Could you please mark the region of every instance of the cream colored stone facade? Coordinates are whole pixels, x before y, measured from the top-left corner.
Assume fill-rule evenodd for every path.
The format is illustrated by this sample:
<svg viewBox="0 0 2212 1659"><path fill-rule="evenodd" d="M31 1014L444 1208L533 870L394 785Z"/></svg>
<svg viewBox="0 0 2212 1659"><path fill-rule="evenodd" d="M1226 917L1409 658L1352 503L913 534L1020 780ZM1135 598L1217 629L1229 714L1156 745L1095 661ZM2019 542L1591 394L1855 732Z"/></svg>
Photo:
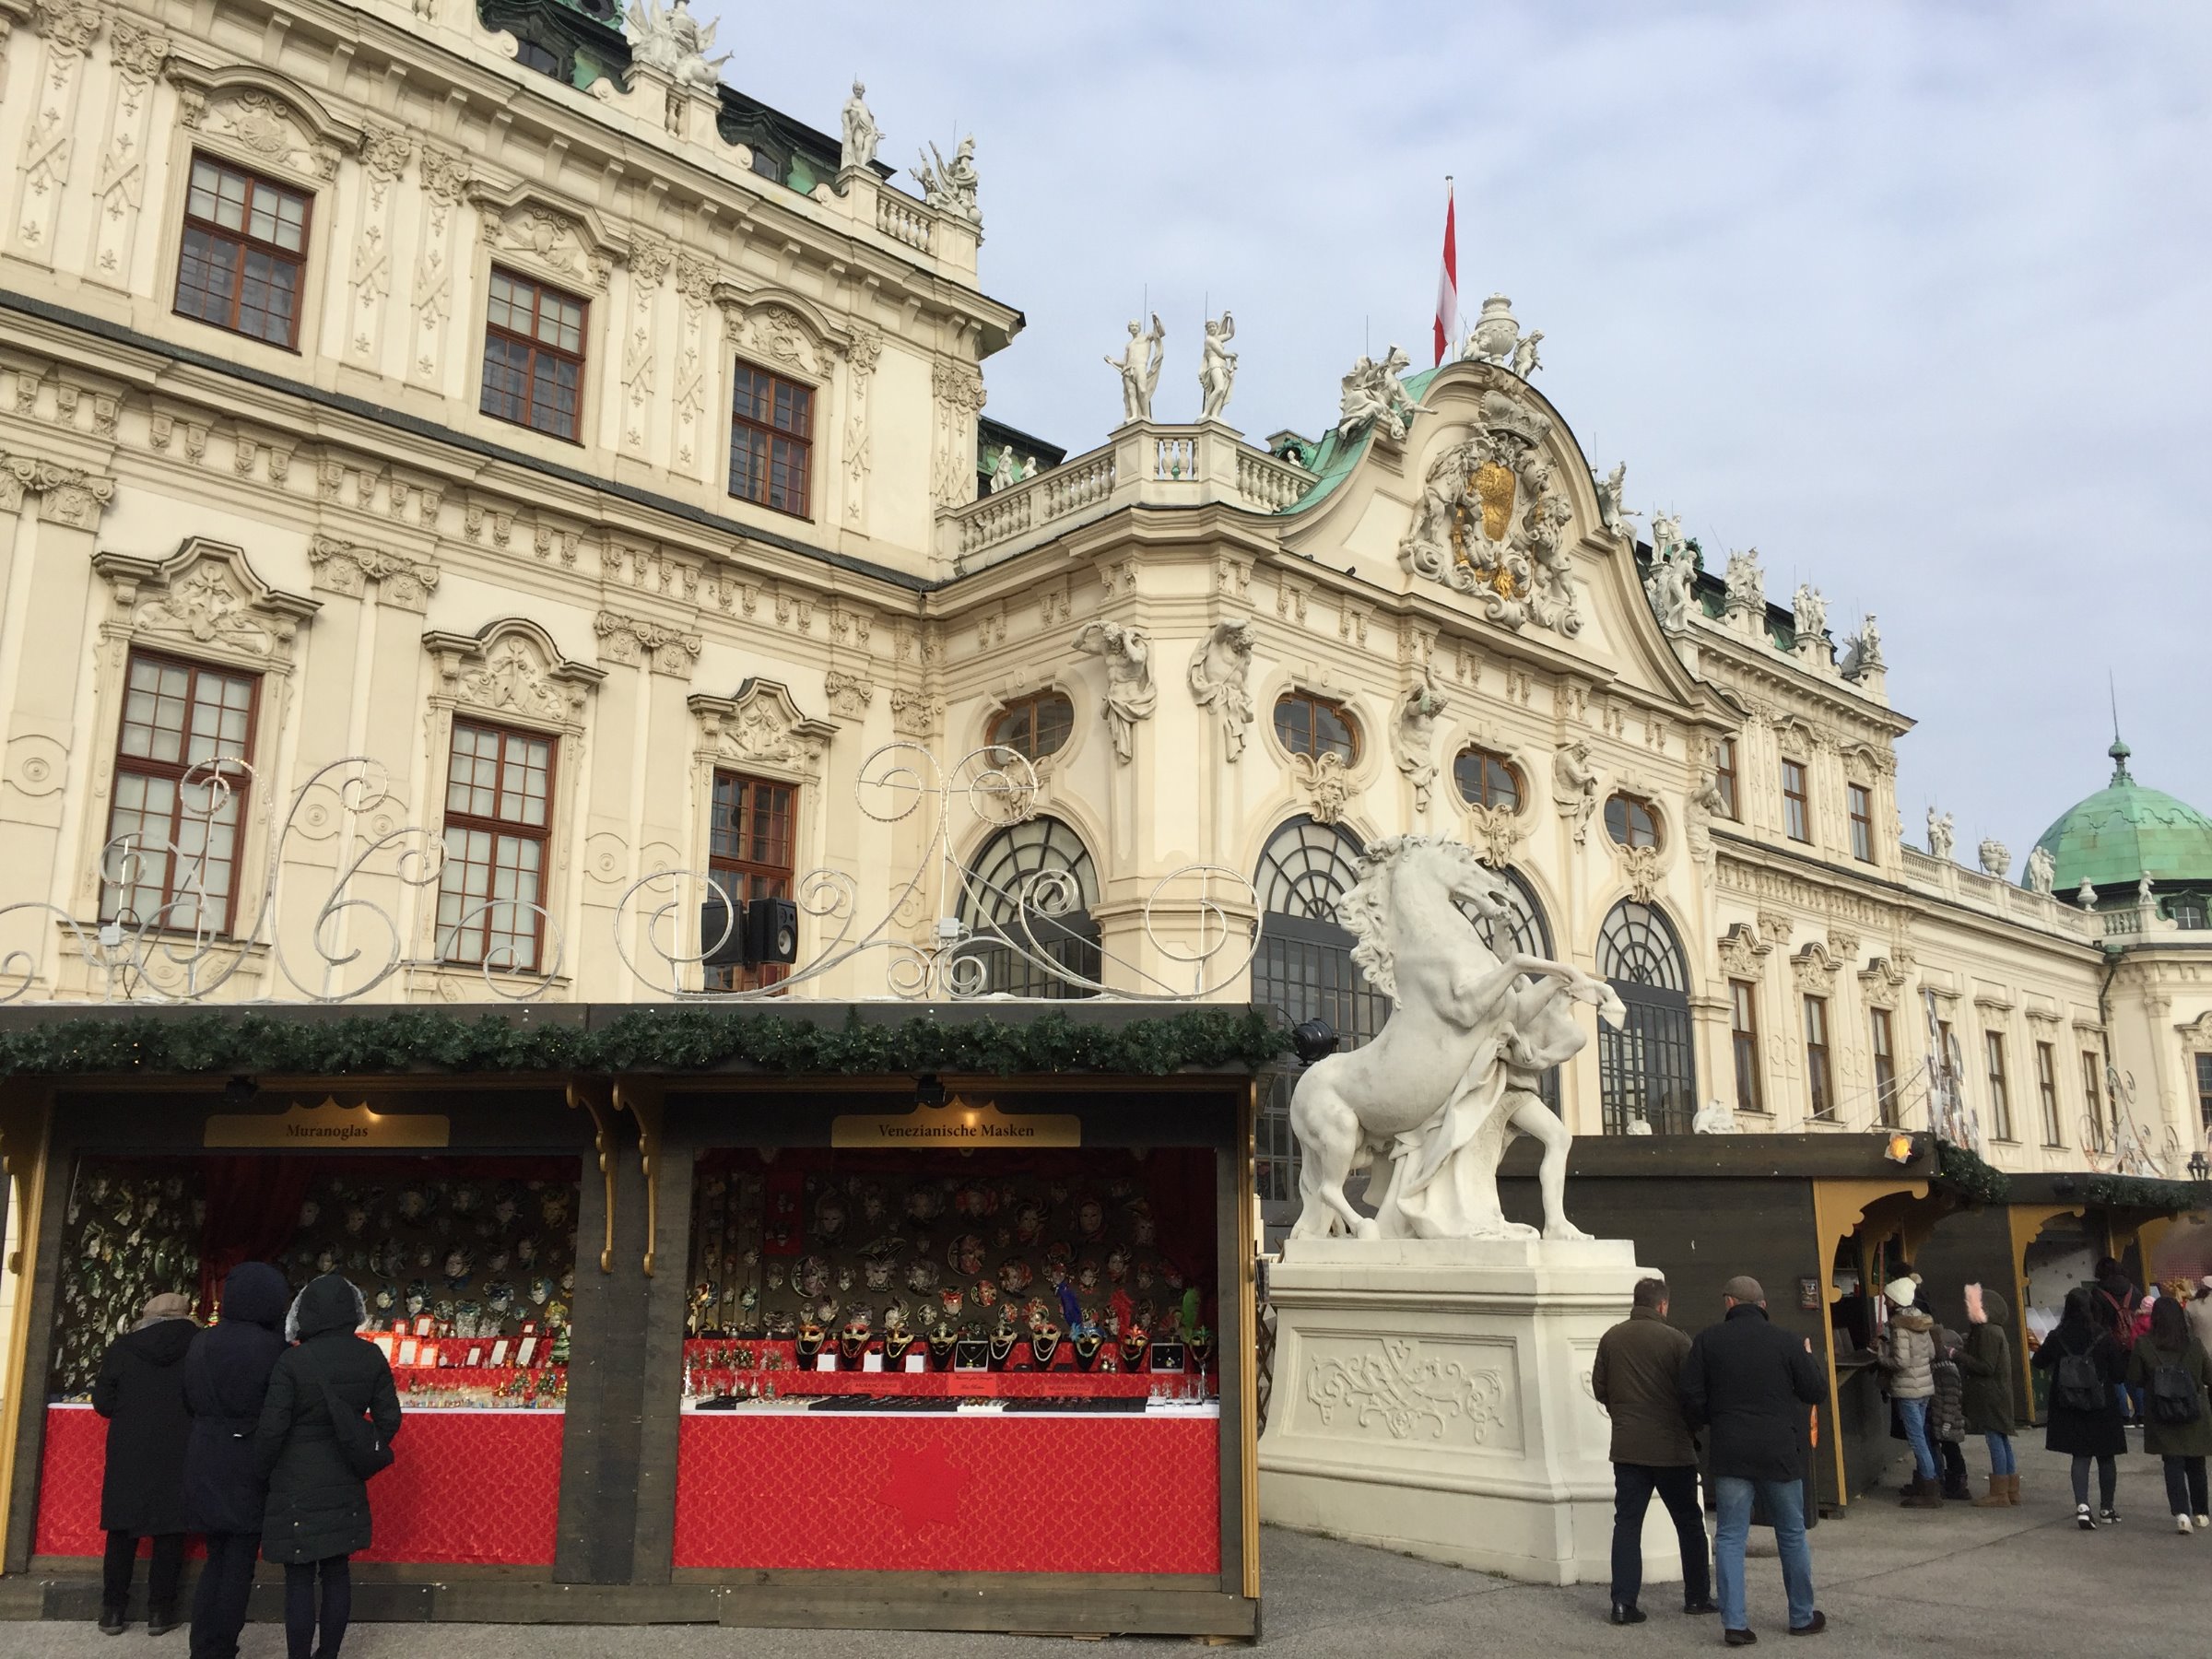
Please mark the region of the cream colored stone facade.
<svg viewBox="0 0 2212 1659"><path fill-rule="evenodd" d="M715 131L712 100L645 72L582 92L521 66L465 0L0 1L0 899L51 906L0 915L0 947L32 998L191 993L191 975L159 952L120 988L58 918L96 929L124 677L134 648L249 673L258 684L237 930L278 865L269 923L199 965L224 998L333 994L392 959L373 998L480 1000L477 970L442 963L434 887L408 883L395 841L344 889L371 905L324 910L335 883L377 838L440 830L453 719L482 717L555 743L544 904L561 958L539 994L604 1001L654 996L641 879L706 865L712 773L724 767L797 786L795 869L838 872L856 926L895 942L808 982L821 995L889 995L935 937L925 811L889 822L853 805L872 754L903 740L957 769L1011 700L1054 689L1073 701L1074 735L1038 765L1037 807L1077 833L1093 863L1109 984L1183 990L1208 919L1191 865L1253 876L1282 825L1304 816L1362 842L1407 830L1466 838L1523 878L1559 956L1600 970L1599 935L1622 903L1656 911L1678 941L1691 1089L1677 1105L1735 1098L1731 982L1750 986L1759 1060L1758 1131L1877 1124L1875 1011L1888 1011L1898 1117L1929 1124L1929 1008L1951 1027L1987 1156L2008 1169L2112 1167L2110 1120L2091 1127L2083 1055L2133 1078L2133 1131L2169 1174L2203 1143L2193 1056L2212 1051L2212 950L2158 919L2090 913L1906 848L1894 788L1897 715L1877 668L1846 679L1822 637L1783 647L1763 606L1663 631L1562 414L1502 365L1465 360L1428 380L1405 441L1375 436L1325 483L1222 425L1131 424L1041 475L975 500L983 365L1021 324L977 286L978 228L853 168L806 194L753 172ZM1573 623L1501 620L1405 556L1433 468L1498 420L1504 398L1546 474ZM298 351L176 314L185 179L199 154L288 185L311 202ZM578 442L493 418L477 406L494 266L585 301ZM727 490L733 378L747 363L813 392L811 476L804 515L755 507ZM1288 752L1270 715L1286 692L1339 704L1360 730L1348 768ZM1522 785L1516 811L1467 807L1452 764L1471 745L1508 758ZM326 791L283 813L318 769L355 755L382 764L390 799L359 813ZM1562 1110L1579 1133L1606 1125L1606 1049L1594 1042L1561 1078ZM1605 830L1605 802L1624 792L1651 806L1657 847L1624 850ZM1824 998L1832 1110L1814 1116L1805 998ZM1734 743L1736 814L1716 813L1705 786L1720 743ZM1806 768L1807 840L1788 834L1783 762ZM1231 635L1242 677L1241 697L1218 694L1206 653ZM950 853L971 862L990 828L956 811ZM1869 857L1856 855L1851 788L1868 792ZM1989 1034L2000 1038L2010 1124L1988 1077ZM2038 1044L2050 1047L2055 1100L2039 1090ZM830 926L806 918L802 960Z"/></svg>

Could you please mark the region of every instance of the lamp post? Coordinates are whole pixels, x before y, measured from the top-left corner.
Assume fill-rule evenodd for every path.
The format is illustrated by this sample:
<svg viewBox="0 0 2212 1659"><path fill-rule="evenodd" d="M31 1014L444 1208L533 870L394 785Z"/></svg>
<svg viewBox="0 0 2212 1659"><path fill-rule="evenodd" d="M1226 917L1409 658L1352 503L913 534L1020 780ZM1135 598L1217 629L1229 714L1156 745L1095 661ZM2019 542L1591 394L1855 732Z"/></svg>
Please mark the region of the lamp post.
<svg viewBox="0 0 2212 1659"><path fill-rule="evenodd" d="M2192 1154L2186 1166L2193 1190L2193 1206L2199 1210L2206 1208L2208 1200L2212 1200L2212 1162L2208 1162L2205 1151L2201 1148Z"/></svg>

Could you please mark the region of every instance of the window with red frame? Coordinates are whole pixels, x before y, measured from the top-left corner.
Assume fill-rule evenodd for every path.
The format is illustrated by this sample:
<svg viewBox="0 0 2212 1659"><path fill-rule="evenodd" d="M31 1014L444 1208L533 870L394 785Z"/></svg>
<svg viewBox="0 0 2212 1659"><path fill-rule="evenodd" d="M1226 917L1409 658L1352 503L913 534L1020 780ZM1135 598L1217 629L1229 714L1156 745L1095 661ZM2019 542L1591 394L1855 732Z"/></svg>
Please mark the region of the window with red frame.
<svg viewBox="0 0 2212 1659"><path fill-rule="evenodd" d="M135 652L128 661L100 908L100 920L226 935L233 927L239 830L250 801L250 775L245 770L253 741L259 677Z"/></svg>
<svg viewBox="0 0 2212 1659"><path fill-rule="evenodd" d="M535 972L539 965L555 757L554 739L532 733L456 718L453 726L443 837L446 850L438 906L438 950L441 959Z"/></svg>
<svg viewBox="0 0 2212 1659"><path fill-rule="evenodd" d="M735 366L733 400L729 495L802 518L810 516L809 498L813 389L739 361Z"/></svg>
<svg viewBox="0 0 2212 1659"><path fill-rule="evenodd" d="M297 347L310 212L310 198L258 176L201 156L194 156L189 182L174 304L177 313L292 350Z"/></svg>
<svg viewBox="0 0 2212 1659"><path fill-rule="evenodd" d="M731 904L735 927L748 899L790 897L794 884L795 795L794 786L720 770L714 774L710 837L710 873ZM756 968L708 967L705 984L709 990L754 990L781 982L790 971L783 964L765 964ZM701 940L702 948L713 946L715 939Z"/></svg>
<svg viewBox="0 0 2212 1659"><path fill-rule="evenodd" d="M578 443L586 301L496 267L491 271L480 408L484 414Z"/></svg>

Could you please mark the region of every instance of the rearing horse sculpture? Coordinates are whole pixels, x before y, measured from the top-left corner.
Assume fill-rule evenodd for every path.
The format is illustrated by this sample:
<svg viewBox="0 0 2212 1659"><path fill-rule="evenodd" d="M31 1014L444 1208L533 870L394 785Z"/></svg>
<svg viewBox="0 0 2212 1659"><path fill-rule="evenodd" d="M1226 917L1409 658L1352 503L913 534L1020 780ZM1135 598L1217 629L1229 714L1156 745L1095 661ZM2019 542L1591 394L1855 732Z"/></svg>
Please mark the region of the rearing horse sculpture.
<svg viewBox="0 0 2212 1659"><path fill-rule="evenodd" d="M1379 1035L1360 1049L1326 1057L1310 1067L1294 1090L1290 1117L1301 1150L1300 1210L1291 1236L1429 1237L1523 1237L1534 1230L1506 1223L1497 1196L1496 1167L1512 1130L1528 1133L1545 1144L1540 1178L1547 1238L1587 1238L1566 1219L1562 1202L1570 1133L1535 1091L1542 1071L1579 1052L1587 1040L1570 1005L1587 1002L1617 1024L1624 1012L1612 988L1570 965L1517 952L1500 959L1459 907L1464 901L1489 922L1507 916L1512 889L1465 845L1443 838L1405 835L1380 841L1363 857L1360 878L1338 904L1338 918L1358 938L1351 958L1396 1010ZM1391 1161L1372 1220L1359 1214L1343 1193L1349 1173L1379 1155Z"/></svg>

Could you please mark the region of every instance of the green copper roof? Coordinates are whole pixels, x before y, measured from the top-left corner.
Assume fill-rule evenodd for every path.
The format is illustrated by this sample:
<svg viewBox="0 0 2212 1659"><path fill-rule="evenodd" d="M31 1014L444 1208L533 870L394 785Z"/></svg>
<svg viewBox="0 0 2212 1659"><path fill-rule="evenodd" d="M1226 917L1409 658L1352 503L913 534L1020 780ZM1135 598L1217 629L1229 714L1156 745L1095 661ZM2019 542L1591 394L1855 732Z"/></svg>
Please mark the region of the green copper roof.
<svg viewBox="0 0 2212 1659"><path fill-rule="evenodd" d="M1295 502L1282 511L1287 515L1303 512L1332 492L1347 477L1371 441L1371 423L1347 441L1333 424L1324 438L1310 465L1318 478ZM1402 377L1408 395L1418 404L1442 366Z"/></svg>
<svg viewBox="0 0 2212 1659"><path fill-rule="evenodd" d="M2131 749L2116 738L2109 752L2115 767L2110 784L2070 808L2037 841L2055 858L2053 887L2060 894L2070 895L2086 879L2095 886L2133 885L2145 874L2156 881L2212 882L2212 818L2168 794L2137 784L2127 769Z"/></svg>

